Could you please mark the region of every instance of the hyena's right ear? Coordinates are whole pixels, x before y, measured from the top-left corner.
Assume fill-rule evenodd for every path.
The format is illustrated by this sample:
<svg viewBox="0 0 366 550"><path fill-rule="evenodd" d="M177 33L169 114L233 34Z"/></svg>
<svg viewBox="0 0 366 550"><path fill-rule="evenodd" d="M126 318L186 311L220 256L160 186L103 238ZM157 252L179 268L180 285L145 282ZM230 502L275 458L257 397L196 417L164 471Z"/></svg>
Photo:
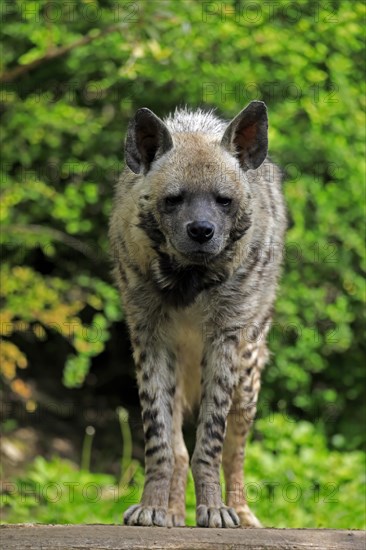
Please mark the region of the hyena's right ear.
<svg viewBox="0 0 366 550"><path fill-rule="evenodd" d="M156 116L153 112L146 108L141 108L136 113L134 117L130 122L128 128L125 146L125 159L128 166L134 173L139 174L142 170L145 175L149 171L151 163L157 158L161 156L173 147L173 141L168 129L161 119Z"/></svg>

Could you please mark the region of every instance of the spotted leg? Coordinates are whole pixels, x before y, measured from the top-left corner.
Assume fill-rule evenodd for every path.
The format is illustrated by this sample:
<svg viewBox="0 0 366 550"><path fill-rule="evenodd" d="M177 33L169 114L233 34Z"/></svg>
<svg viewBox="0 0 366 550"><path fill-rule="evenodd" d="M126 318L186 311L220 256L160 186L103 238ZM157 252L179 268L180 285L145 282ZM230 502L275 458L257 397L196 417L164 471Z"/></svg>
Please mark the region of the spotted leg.
<svg viewBox="0 0 366 550"><path fill-rule="evenodd" d="M174 459L172 445L172 421L173 403L175 391L175 357L172 351L169 351L162 335L148 328L145 320L136 325L132 332L132 340L134 348L134 357L136 365L145 441L145 483L141 503L130 507L124 514L124 524L133 525L150 526L154 525L165 526L168 522L168 508L171 480L174 467ZM155 326L150 321L149 326Z"/></svg>
<svg viewBox="0 0 366 550"><path fill-rule="evenodd" d="M239 519L234 509L225 505L222 500L220 481L220 465L227 417L231 404L236 375L236 348L231 340L226 341L219 334L216 339L207 343L202 362L202 396L199 415L196 444L192 459L192 471L195 483L197 508L196 513L197 525L203 527L235 527L239 525Z"/></svg>
<svg viewBox="0 0 366 550"><path fill-rule="evenodd" d="M260 523L247 504L245 496L243 468L245 453L245 443L256 413L256 407L260 383L260 373L266 354L265 349L253 346L246 348L243 354L239 381L234 393L232 405L228 418L227 429L223 451L223 465L226 487L226 502L228 506L234 507L240 519L240 524L245 527L261 527Z"/></svg>
<svg viewBox="0 0 366 550"><path fill-rule="evenodd" d="M184 440L182 430L183 414L182 407L181 388L177 387L174 401L173 416L173 421L172 440L174 459L174 469L172 477L169 497L168 518L168 525L179 527L185 525L185 496L188 470L189 466L189 455Z"/></svg>

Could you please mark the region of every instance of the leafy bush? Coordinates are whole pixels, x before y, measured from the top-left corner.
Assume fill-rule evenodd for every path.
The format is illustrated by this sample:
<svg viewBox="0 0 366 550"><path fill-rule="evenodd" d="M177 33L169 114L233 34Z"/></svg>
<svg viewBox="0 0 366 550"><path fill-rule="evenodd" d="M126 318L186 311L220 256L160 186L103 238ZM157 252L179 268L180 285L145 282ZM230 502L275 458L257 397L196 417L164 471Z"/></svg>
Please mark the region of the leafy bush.
<svg viewBox="0 0 366 550"><path fill-rule="evenodd" d="M23 2L6 3L1 33L5 39L3 85L2 241L5 260L1 274L4 283L2 316L4 379L27 401L32 399L31 388L24 384L19 370L42 360L37 353L22 350L27 340L52 345L52 335L56 330L68 343L64 380L68 386L81 385L96 356L104 351L112 323L121 318L117 296L110 279L106 236L113 184L122 165L122 141L127 122L136 108L146 105L163 115L179 104L216 106L226 117L232 116L251 99L264 98L270 109L270 152L287 173L285 187L291 223L287 238L284 272L271 341L273 360L265 375L262 399L272 409L324 424L332 445L352 449L363 444L362 355L364 348L362 325L364 256L362 213L363 150L364 136L362 108L364 104L362 26L365 2L344 0L335 3L277 2L272 5L240 2L208 3L175 1L120 3L110 0L76 3L70 13L63 2L58 10L44 0L24 6Z"/></svg>
<svg viewBox="0 0 366 550"><path fill-rule="evenodd" d="M365 528L365 487L366 477L363 452L357 451L345 453L328 450L323 432L307 421L296 421L284 415L278 414L258 420L256 427L261 437L261 441L253 441L249 443L247 455L247 493L248 501L266 526L278 527Z"/></svg>

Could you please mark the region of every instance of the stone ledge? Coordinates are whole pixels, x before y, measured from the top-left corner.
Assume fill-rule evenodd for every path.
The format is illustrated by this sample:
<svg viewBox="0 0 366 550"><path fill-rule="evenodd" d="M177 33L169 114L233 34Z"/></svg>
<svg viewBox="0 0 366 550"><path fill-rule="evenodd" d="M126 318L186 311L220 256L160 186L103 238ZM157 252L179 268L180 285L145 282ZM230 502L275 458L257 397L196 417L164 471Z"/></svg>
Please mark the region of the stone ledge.
<svg viewBox="0 0 366 550"><path fill-rule="evenodd" d="M299 550L307 549L318 550L366 550L366 532L350 530L314 529L225 529L180 528L134 527L114 525L59 525L17 524L0 526L0 547L4 550L34 549L51 550L139 550L143 549L166 550Z"/></svg>

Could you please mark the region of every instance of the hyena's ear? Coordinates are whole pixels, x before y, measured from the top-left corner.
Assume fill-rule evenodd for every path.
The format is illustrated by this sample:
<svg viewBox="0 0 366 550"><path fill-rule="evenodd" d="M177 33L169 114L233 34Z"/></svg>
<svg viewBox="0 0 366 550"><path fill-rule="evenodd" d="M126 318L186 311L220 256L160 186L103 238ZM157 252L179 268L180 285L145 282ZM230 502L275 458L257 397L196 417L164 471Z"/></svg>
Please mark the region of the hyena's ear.
<svg viewBox="0 0 366 550"><path fill-rule="evenodd" d="M134 117L130 122L128 128L125 146L125 159L128 166L134 173L139 174L142 170L145 174L149 171L151 163L157 158L161 156L173 147L173 141L168 129L161 119L156 116L153 112L146 108L141 108L136 113Z"/></svg>
<svg viewBox="0 0 366 550"><path fill-rule="evenodd" d="M267 109L265 103L261 101L252 101L249 105L238 114L231 122L227 128L220 144L236 156L239 160L241 167L245 170L258 168L262 163L266 157L268 149L268 122Z"/></svg>

